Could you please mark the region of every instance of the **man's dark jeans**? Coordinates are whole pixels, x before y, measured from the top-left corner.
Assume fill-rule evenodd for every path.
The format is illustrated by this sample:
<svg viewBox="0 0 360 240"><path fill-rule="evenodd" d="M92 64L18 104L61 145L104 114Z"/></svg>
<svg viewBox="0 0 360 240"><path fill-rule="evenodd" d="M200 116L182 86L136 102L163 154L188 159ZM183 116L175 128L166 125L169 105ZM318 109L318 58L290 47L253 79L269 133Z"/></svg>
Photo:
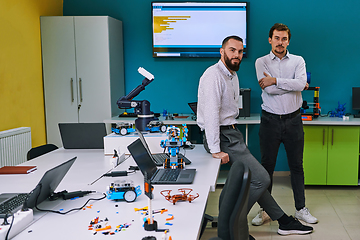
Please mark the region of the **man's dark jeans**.
<svg viewBox="0 0 360 240"><path fill-rule="evenodd" d="M280 144L283 143L286 151L289 166L291 174L291 181L295 203L295 207L298 209L305 207L304 181L303 160L304 138L304 134L302 121L300 113L293 117L282 119L278 116L262 111L260 127L259 131L261 158L261 163L268 172L271 178L271 183L268 190L271 192L274 171L279 148Z"/></svg>

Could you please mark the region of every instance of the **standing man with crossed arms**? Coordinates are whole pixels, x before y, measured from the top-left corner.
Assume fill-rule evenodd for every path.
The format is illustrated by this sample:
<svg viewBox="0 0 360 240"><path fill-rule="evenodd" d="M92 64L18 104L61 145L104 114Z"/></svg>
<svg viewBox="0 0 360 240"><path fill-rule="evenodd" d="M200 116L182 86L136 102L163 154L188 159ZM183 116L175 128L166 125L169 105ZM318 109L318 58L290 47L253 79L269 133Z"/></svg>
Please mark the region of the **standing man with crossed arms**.
<svg viewBox="0 0 360 240"><path fill-rule="evenodd" d="M303 102L301 92L308 88L306 71L304 59L300 56L290 54L287 50L291 36L290 29L284 24L277 23L270 29L269 36L269 42L272 48L269 54L257 59L255 65L258 82L262 90L262 99L263 101L260 127L259 131L261 158L261 162L271 177L271 183L268 190L271 192L272 184L272 179L280 144L283 143L286 151L289 166L291 174L291 183L293 191L296 209L295 213L295 217L308 223L316 223L319 221L309 213L309 209L305 207L304 177L303 164L304 134L300 108ZM252 225L261 225L270 217L261 209L258 214L252 221Z"/></svg>

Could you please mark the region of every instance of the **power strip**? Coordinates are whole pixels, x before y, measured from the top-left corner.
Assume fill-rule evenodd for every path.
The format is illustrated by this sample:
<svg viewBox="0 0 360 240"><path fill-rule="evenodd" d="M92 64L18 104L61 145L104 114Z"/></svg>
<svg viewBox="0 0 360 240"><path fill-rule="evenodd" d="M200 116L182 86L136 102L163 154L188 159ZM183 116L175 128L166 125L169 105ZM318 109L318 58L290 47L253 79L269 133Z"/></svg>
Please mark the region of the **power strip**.
<svg viewBox="0 0 360 240"><path fill-rule="evenodd" d="M10 239L15 236L20 232L24 230L33 220L33 211L34 210L30 209L27 211L22 211L20 210L14 214L14 221L9 233L8 238L9 239ZM9 229L12 220L12 216L11 216L7 218L9 225L0 225L0 240L4 240ZM2 219L0 219L0 220L4 220Z"/></svg>

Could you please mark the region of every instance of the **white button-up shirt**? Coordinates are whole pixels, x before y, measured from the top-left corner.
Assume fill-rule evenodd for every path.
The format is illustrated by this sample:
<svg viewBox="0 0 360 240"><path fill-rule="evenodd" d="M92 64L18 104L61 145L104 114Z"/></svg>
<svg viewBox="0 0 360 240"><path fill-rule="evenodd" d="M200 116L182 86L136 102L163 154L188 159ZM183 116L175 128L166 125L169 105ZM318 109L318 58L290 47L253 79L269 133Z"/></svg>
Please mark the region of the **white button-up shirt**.
<svg viewBox="0 0 360 240"><path fill-rule="evenodd" d="M214 65L209 67L203 74L199 81L197 111L197 123L201 130L205 130L208 145L211 153L215 153L220 152L220 126L236 124L236 118L239 112L238 102L239 100L239 81L236 72L232 73L227 69L223 62L220 59L219 62Z"/></svg>
<svg viewBox="0 0 360 240"><path fill-rule="evenodd" d="M288 53L281 59L275 56L273 52L269 54L261 57L256 60L255 64L258 81L265 77L264 72L268 74L272 77L275 77L277 81L276 85L269 86L262 90L262 95L263 104L261 105L262 109L270 113L282 115L291 113L297 110L301 107L303 102L301 92L305 87L307 80L306 68L304 59L300 56L299 56Z"/></svg>

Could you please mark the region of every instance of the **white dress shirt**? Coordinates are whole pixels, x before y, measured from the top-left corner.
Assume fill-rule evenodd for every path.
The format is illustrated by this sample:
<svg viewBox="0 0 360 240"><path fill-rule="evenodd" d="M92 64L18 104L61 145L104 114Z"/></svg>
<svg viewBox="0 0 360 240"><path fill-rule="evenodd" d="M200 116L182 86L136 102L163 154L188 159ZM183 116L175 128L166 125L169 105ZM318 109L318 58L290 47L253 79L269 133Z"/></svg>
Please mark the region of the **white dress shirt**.
<svg viewBox="0 0 360 240"><path fill-rule="evenodd" d="M287 50L287 54L280 60L273 52L257 59L255 64L258 81L265 77L264 72L268 74L272 77L276 77L277 84L269 86L262 90L262 97L263 103L260 107L267 112L280 115L292 113L300 108L303 102L301 92L305 87L307 80L305 61L301 56L290 54Z"/></svg>
<svg viewBox="0 0 360 240"><path fill-rule="evenodd" d="M239 102L239 81L236 72L232 73L227 69L223 62L220 59L219 62L209 67L204 73L200 79L198 90L197 117L197 123L201 130L205 130L208 145L211 153L216 153L220 152L220 126L236 124L236 118L239 113L238 100Z"/></svg>

